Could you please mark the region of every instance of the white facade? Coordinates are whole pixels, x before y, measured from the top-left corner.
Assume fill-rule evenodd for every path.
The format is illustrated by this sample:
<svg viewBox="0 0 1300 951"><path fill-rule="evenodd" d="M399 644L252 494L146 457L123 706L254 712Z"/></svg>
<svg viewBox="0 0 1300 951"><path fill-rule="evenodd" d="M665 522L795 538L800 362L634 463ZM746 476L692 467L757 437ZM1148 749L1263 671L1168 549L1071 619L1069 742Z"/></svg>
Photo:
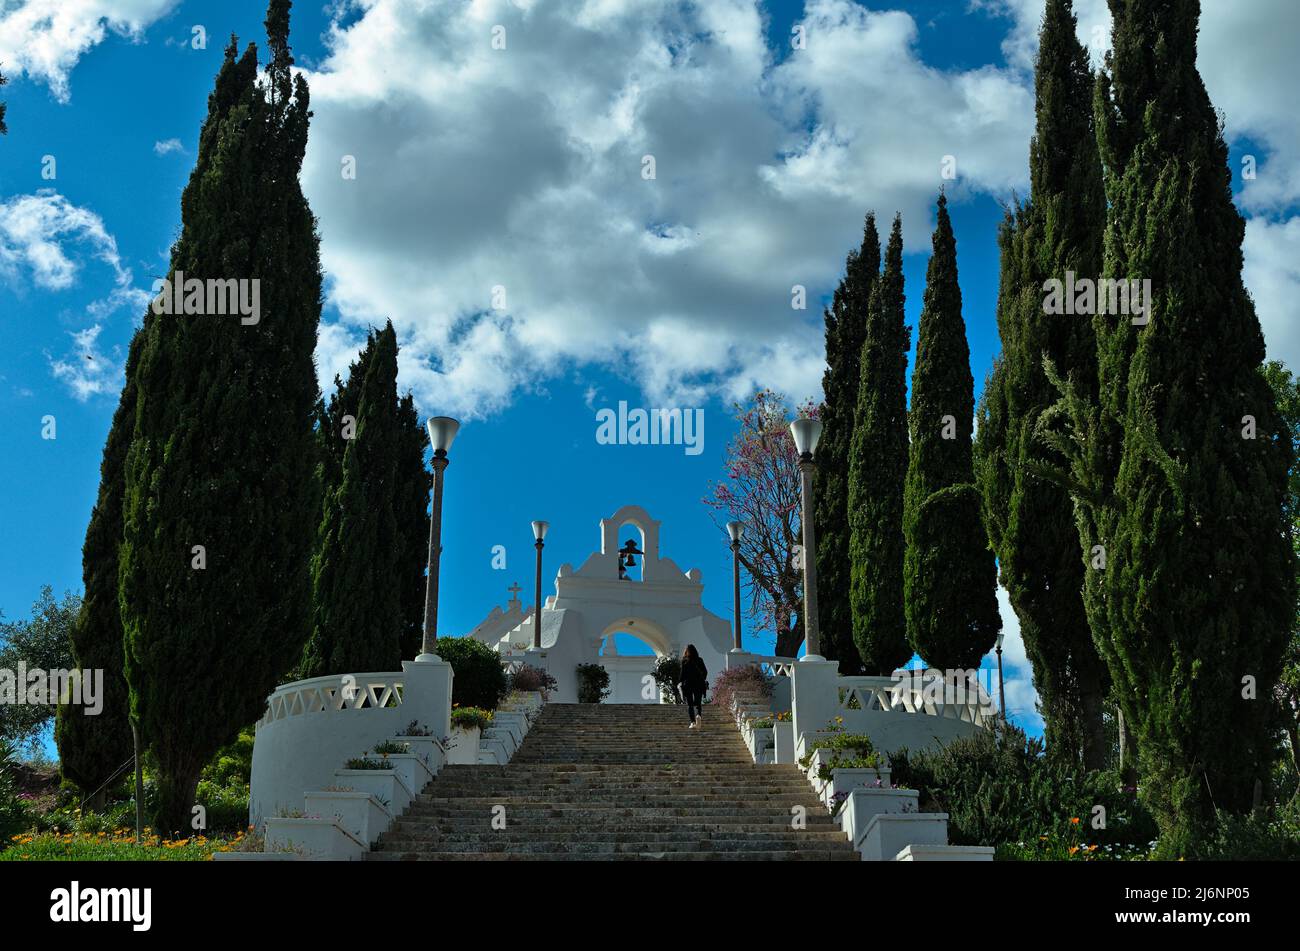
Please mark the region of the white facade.
<svg viewBox="0 0 1300 951"><path fill-rule="evenodd" d="M560 684L550 699L560 702L576 701L576 665L583 663L601 663L610 673L611 703L658 702L658 694L646 690L646 677L656 658L615 655L613 635L623 631L643 640L658 656L680 655L687 644L695 644L712 677L725 667L725 658L732 645L732 623L702 607L702 573L695 568L685 572L670 559L660 555L660 523L639 506L625 506L599 523L600 548L588 556L576 571L570 562L562 564L555 578L555 594L546 597L541 616L541 653L518 654L518 646L533 644L534 611L513 597L504 611L497 606L469 635L533 665L545 667ZM642 554L635 556L641 568L641 580L619 579L620 528L628 523L640 530Z"/></svg>

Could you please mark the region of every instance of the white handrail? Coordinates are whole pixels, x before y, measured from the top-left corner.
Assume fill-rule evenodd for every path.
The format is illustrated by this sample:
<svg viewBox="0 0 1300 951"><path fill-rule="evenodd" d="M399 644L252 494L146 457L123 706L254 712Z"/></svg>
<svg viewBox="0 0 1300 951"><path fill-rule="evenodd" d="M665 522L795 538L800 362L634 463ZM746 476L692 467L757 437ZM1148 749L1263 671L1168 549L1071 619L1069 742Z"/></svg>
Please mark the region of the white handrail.
<svg viewBox="0 0 1300 951"><path fill-rule="evenodd" d="M838 706L840 710L862 709L935 716L959 720L986 727L994 721L997 715L991 698L975 678L946 677L939 670L901 670L891 677L867 676L839 677L837 681L840 691Z"/></svg>
<svg viewBox="0 0 1300 951"><path fill-rule="evenodd" d="M267 724L291 717L319 713L382 708L401 705L406 681L402 672L374 672L326 676L297 681L281 685L268 697L266 711L256 725L258 729Z"/></svg>

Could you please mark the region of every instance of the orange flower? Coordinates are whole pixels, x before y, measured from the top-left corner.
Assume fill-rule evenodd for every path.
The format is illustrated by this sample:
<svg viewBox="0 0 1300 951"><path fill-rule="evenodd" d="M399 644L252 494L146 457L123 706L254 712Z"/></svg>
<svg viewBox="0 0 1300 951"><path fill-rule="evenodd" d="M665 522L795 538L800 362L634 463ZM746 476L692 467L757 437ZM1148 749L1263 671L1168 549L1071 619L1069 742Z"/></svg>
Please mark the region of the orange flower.
<svg viewBox="0 0 1300 951"><path fill-rule="evenodd" d="M1078 817L1072 817L1070 820L1071 824L1075 825L1079 824L1080 820Z"/></svg>
<svg viewBox="0 0 1300 951"><path fill-rule="evenodd" d="M1069 848L1069 854L1072 855L1076 854L1079 850L1078 846L1073 846Z"/></svg>

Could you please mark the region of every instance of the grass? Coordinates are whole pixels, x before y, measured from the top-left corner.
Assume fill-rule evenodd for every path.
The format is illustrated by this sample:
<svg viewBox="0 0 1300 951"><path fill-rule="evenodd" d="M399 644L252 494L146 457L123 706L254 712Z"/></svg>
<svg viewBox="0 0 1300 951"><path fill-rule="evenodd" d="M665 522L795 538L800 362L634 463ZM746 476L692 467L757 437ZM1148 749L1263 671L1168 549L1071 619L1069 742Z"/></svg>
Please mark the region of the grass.
<svg viewBox="0 0 1300 951"><path fill-rule="evenodd" d="M244 837L244 832L228 839L212 839L202 836L176 840L165 840L147 830L140 843L136 844L133 830L119 829L112 832L89 833L31 832L13 836L6 849L0 852L0 861L209 861L215 852L237 850Z"/></svg>

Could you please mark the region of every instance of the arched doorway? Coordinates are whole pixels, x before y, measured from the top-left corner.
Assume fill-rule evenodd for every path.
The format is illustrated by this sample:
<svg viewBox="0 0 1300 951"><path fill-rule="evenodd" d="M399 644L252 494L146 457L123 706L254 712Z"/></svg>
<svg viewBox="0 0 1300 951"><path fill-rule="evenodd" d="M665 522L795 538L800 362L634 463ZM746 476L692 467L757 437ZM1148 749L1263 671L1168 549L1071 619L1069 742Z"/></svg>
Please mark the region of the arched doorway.
<svg viewBox="0 0 1300 951"><path fill-rule="evenodd" d="M609 623L599 635L599 661L610 674L610 692L607 703L660 703L659 691L653 680L652 674L659 657L672 653L675 649L672 640L662 627L643 617L625 617Z"/></svg>

